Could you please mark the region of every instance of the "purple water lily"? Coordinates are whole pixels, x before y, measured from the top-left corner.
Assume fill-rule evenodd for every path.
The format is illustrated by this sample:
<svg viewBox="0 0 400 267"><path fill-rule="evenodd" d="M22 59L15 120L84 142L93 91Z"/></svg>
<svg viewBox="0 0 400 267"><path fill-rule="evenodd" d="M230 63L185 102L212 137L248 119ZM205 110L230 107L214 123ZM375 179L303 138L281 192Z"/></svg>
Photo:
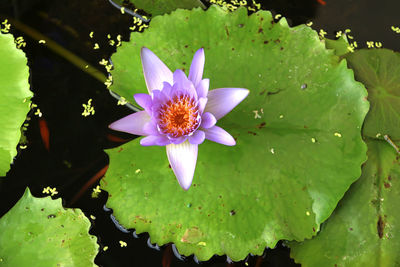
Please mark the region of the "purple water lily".
<svg viewBox="0 0 400 267"><path fill-rule="evenodd" d="M180 68L173 73L152 51L144 47L140 50L144 76L149 94L138 93L134 95L135 100L144 110L129 115L113 123L109 127L114 130L145 136L139 143L144 146L166 146L167 156L173 171L180 185L184 190L188 190L192 182L196 164L199 145L206 139L229 146L237 144L233 137L223 129L215 125L217 121L226 115L248 95L249 90L241 88L220 88L209 91L209 79L202 79L205 60L204 49L199 49L195 54L192 61L188 78Z"/></svg>

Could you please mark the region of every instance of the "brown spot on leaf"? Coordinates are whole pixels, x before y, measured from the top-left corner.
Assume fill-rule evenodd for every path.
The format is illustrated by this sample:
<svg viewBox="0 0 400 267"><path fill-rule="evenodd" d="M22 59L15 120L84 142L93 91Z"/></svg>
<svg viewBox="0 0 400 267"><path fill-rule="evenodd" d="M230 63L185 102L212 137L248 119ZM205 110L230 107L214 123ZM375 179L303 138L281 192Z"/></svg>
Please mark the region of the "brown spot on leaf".
<svg viewBox="0 0 400 267"><path fill-rule="evenodd" d="M379 238L382 238L383 236L384 231L385 223L382 218L382 216L379 216L379 218L377 224L377 230Z"/></svg>
<svg viewBox="0 0 400 267"><path fill-rule="evenodd" d="M266 91L266 89L265 89L259 93L259 95L263 95Z"/></svg>
<svg viewBox="0 0 400 267"><path fill-rule="evenodd" d="M387 177L388 181L391 181L392 179L390 175Z"/></svg>
<svg viewBox="0 0 400 267"><path fill-rule="evenodd" d="M264 128L262 127L265 127L266 123L267 122L263 122L259 124L256 126L258 129Z"/></svg>
<svg viewBox="0 0 400 267"><path fill-rule="evenodd" d="M280 50L283 50L285 48L281 47L280 46Z"/></svg>
<svg viewBox="0 0 400 267"><path fill-rule="evenodd" d="M121 147L118 151L118 153L122 151L123 149L123 147Z"/></svg>
<svg viewBox="0 0 400 267"><path fill-rule="evenodd" d="M315 227L312 228L313 232L317 231L315 229Z"/></svg>
<svg viewBox="0 0 400 267"><path fill-rule="evenodd" d="M228 38L229 38L229 31L227 26L225 26L225 30Z"/></svg>
<svg viewBox="0 0 400 267"><path fill-rule="evenodd" d="M391 187L390 183L386 182L384 182L384 187L386 188L390 188Z"/></svg>
<svg viewBox="0 0 400 267"><path fill-rule="evenodd" d="M253 135L256 136L257 134L257 133L250 131L248 131L248 133Z"/></svg>
<svg viewBox="0 0 400 267"><path fill-rule="evenodd" d="M236 50L234 49L236 48L232 48L232 51Z"/></svg>
<svg viewBox="0 0 400 267"><path fill-rule="evenodd" d="M263 33L263 29L261 28L259 28L258 33Z"/></svg>
<svg viewBox="0 0 400 267"><path fill-rule="evenodd" d="M350 231L353 231L353 228L349 228Z"/></svg>
<svg viewBox="0 0 400 267"><path fill-rule="evenodd" d="M264 44L268 44L269 42L270 41L266 40L265 39Z"/></svg>
<svg viewBox="0 0 400 267"><path fill-rule="evenodd" d="M231 210L230 213L231 216L234 216L236 214L235 210Z"/></svg>
<svg viewBox="0 0 400 267"><path fill-rule="evenodd" d="M277 43L280 43L281 42L280 39L278 39L273 42Z"/></svg>
<svg viewBox="0 0 400 267"><path fill-rule="evenodd" d="M184 48L188 48L188 45L185 45Z"/></svg>

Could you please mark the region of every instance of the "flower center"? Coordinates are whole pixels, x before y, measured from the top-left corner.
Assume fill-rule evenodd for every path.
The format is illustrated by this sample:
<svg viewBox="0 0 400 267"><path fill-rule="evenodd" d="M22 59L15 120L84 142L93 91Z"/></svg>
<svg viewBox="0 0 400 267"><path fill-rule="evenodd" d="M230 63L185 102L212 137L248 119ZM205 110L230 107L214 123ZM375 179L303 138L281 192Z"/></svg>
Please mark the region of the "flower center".
<svg viewBox="0 0 400 267"><path fill-rule="evenodd" d="M180 96L175 96L162 105L159 111L159 116L158 125L160 130L165 134L167 134L175 138L190 134L197 129L200 124L200 117L198 109L195 100L186 95L178 95Z"/></svg>

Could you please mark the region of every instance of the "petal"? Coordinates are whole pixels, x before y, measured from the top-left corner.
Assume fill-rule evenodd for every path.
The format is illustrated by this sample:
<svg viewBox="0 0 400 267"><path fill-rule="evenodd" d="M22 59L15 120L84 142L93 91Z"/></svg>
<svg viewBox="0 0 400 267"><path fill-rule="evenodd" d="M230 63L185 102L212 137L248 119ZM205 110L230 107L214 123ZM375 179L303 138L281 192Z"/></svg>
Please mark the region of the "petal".
<svg viewBox="0 0 400 267"><path fill-rule="evenodd" d="M155 89L161 90L163 87L163 81L169 82L171 85L173 81L173 76L171 71L169 69L152 51L145 47L142 47L141 52L141 57L142 65L144 76L149 93Z"/></svg>
<svg viewBox="0 0 400 267"><path fill-rule="evenodd" d="M209 79L204 79L200 81L196 88L199 99L201 97L207 97L208 92L209 88Z"/></svg>
<svg viewBox="0 0 400 267"><path fill-rule="evenodd" d="M157 113L158 109L166 102L170 99L168 95L167 97L164 93L164 91L157 90L153 90L152 101L152 115L154 116L155 113Z"/></svg>
<svg viewBox="0 0 400 267"><path fill-rule="evenodd" d="M164 136L160 136L162 135L156 136L151 135L145 137L140 140L140 144L143 146L165 146L170 144L170 141Z"/></svg>
<svg viewBox="0 0 400 267"><path fill-rule="evenodd" d="M249 90L241 88L222 88L218 89L212 90L208 92L208 102L205 108L205 112L211 112L215 117L218 120L224 116L228 113L243 100L246 98L249 93Z"/></svg>
<svg viewBox="0 0 400 267"><path fill-rule="evenodd" d="M171 96L172 85L167 82L163 82L163 87L162 91L164 94L169 96L170 94Z"/></svg>
<svg viewBox="0 0 400 267"><path fill-rule="evenodd" d="M135 94L134 97L135 101L149 113L150 113L152 103L152 99L150 95L142 93L137 93L139 94Z"/></svg>
<svg viewBox="0 0 400 267"><path fill-rule="evenodd" d="M188 190L191 185L196 165L198 149L198 145L190 144L187 139L186 141L178 145L174 144L167 145L166 148L167 156L172 169L180 185L184 190Z"/></svg>
<svg viewBox="0 0 400 267"><path fill-rule="evenodd" d="M193 135L189 136L189 138L188 138L190 143L193 144L199 145L200 144L204 142L205 138L205 132L200 130L198 130L194 132Z"/></svg>
<svg viewBox="0 0 400 267"><path fill-rule="evenodd" d="M170 143L175 144L180 144L186 140L187 138L187 136L183 136L175 138L173 137L168 137L168 138L170 141Z"/></svg>
<svg viewBox="0 0 400 267"><path fill-rule="evenodd" d="M217 126L214 126L208 129L203 129L203 130L205 133L205 138L212 141L229 146L232 146L236 144L236 142L232 136L227 132L223 129Z"/></svg>
<svg viewBox="0 0 400 267"><path fill-rule="evenodd" d="M201 49L197 50L192 60L189 73L189 81L190 79L193 83L196 88L199 82L200 82L202 78L205 60L204 50L203 48L199 48Z"/></svg>
<svg viewBox="0 0 400 267"><path fill-rule="evenodd" d="M197 100L197 93L195 88L192 82L188 80L188 79L185 74L181 69L178 69L174 72L173 77L174 83L173 88L174 94L177 90L178 91L188 94L191 97Z"/></svg>
<svg viewBox="0 0 400 267"><path fill-rule="evenodd" d="M202 116L202 118L201 127L207 129L213 127L216 123L217 121L213 114L209 112L205 112Z"/></svg>
<svg viewBox="0 0 400 267"><path fill-rule="evenodd" d="M156 136L160 135L159 131L158 131L156 123L152 120L150 121L144 125L143 130L143 131L145 134L146 135L151 135Z"/></svg>
<svg viewBox="0 0 400 267"><path fill-rule="evenodd" d="M150 117L146 111L141 111L134 113L127 116L116 121L109 125L109 127L113 130L120 131L136 135L146 135L146 134L143 130L145 124L150 121Z"/></svg>
<svg viewBox="0 0 400 267"><path fill-rule="evenodd" d="M199 99L198 102L198 108L200 112L200 114L202 114L206 106L208 99L204 97L203 97Z"/></svg>

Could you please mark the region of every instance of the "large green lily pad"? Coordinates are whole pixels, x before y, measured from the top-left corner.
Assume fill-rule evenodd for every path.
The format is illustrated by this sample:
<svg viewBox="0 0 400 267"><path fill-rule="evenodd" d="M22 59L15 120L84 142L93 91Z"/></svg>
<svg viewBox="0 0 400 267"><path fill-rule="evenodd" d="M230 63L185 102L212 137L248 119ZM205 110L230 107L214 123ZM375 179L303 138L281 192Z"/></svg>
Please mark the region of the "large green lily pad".
<svg viewBox="0 0 400 267"><path fill-rule="evenodd" d="M349 67L353 69L357 80L363 83L366 87L369 93L368 98L371 104L371 109L365 121L363 129L363 135L374 138L376 137L381 138L384 134L389 135L392 140L400 141L400 53L385 49L363 49L347 55L346 57Z"/></svg>
<svg viewBox="0 0 400 267"><path fill-rule="evenodd" d="M10 167L10 164L17 153L16 148L21 136L20 128L24 121L29 110L29 100L32 94L29 90L29 85L28 81L29 71L27 65L27 60L23 51L17 49L12 34L0 34L0 121L0 176L5 176Z"/></svg>
<svg viewBox="0 0 400 267"><path fill-rule="evenodd" d="M303 240L316 234L320 225L331 213L347 189L361 174L360 166L366 159L366 147L361 138L361 125L369 107L365 88L353 79L353 72L319 40L317 33L304 25L290 28L284 18L274 24L270 11L262 11L249 16L243 7L232 14L212 5L208 11L196 10L178 10L170 15L154 17L145 33L132 33L131 43L124 43L112 58L115 67L112 90L130 100L134 93L147 93L139 55L141 47L146 46L156 53L171 69L182 68L187 72L194 52L204 46L206 58L204 77L210 78L210 88L241 87L250 89L250 95L229 114L216 123L232 134L237 140L237 146L229 147L207 141L199 146L199 156L192 186L187 192L181 189L169 167L164 147L141 147L138 138L116 149L106 150L110 157L110 167L100 186L110 194L107 205L113 209L116 217L123 226L150 233L151 241L160 244L174 242L180 253L187 255L195 253L199 260L207 260L214 254L226 254L234 260L243 259L248 253L261 254L266 246L273 247L280 239Z"/></svg>
<svg viewBox="0 0 400 267"><path fill-rule="evenodd" d="M0 219L0 266L80 266L84 267L91 266L95 266L94 259L98 250L98 246L96 242L96 237L89 235L90 222L79 209L64 209L61 203L61 199L52 200L51 197L41 198L37 198L33 197L27 188L24 195L13 208Z"/></svg>
<svg viewBox="0 0 400 267"><path fill-rule="evenodd" d="M368 145L368 160L363 168L362 176L349 190L339 204L332 215L324 224L319 234L311 240L307 240L301 243L291 243L291 256L303 266L373 266L378 267L400 266L400 242L398 238L400 234L400 210L399 206L400 200L400 162L399 157L393 147L381 140L369 140Z"/></svg>
<svg viewBox="0 0 400 267"><path fill-rule="evenodd" d="M136 8L142 9L148 13L152 14L154 16L169 13L179 8L184 9L191 9L196 7L200 7L205 8L204 4L199 0L130 0L130 2L134 4ZM121 5L124 0L118 0L114 1Z"/></svg>

